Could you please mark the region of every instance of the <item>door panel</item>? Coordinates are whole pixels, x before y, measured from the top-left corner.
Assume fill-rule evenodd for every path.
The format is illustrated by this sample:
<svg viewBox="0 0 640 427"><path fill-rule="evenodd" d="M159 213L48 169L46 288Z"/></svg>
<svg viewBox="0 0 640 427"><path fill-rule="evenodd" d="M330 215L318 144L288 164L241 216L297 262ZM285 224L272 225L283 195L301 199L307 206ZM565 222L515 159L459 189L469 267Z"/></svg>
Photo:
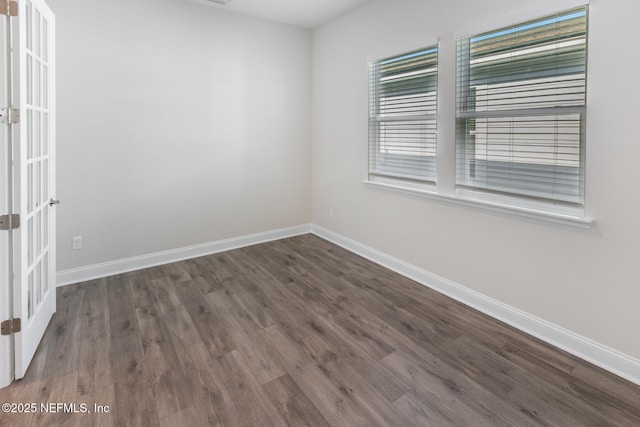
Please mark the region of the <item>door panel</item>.
<svg viewBox="0 0 640 427"><path fill-rule="evenodd" d="M11 246L10 239L13 232L7 231L0 231L0 319L4 320L13 317L12 298ZM13 212L11 205L12 173L11 160L12 156L11 147L10 125L0 125L0 214L8 214ZM9 63L6 56L10 53L9 20L16 19L3 15L0 19L0 105L5 106L10 105L8 98L10 91L10 72L7 68ZM14 375L13 364L13 339L10 335L0 336L0 389L12 381Z"/></svg>
<svg viewBox="0 0 640 427"><path fill-rule="evenodd" d="M55 309L55 206L48 202L54 198L55 179L53 98L53 55L51 51L53 45L54 18L51 11L42 0L25 0L20 3L16 38L19 48L14 50L14 75L21 77L13 94L17 95L14 103L19 105L21 117L17 139L17 172L19 187L15 194L20 211L22 224L15 240L15 259L16 281L14 316L22 319L22 331L15 335L15 378L22 378L26 371Z"/></svg>

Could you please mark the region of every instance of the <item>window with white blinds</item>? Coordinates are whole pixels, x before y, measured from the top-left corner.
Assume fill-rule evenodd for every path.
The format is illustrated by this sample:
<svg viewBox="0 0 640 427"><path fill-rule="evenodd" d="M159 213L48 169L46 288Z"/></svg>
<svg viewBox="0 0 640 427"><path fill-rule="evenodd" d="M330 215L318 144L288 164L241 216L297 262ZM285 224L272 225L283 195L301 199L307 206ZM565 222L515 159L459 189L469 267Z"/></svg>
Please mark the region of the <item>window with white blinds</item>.
<svg viewBox="0 0 640 427"><path fill-rule="evenodd" d="M369 178L383 177L422 182L436 182L436 126L438 46L431 47L370 63L369 132Z"/></svg>
<svg viewBox="0 0 640 427"><path fill-rule="evenodd" d="M456 181L458 187L527 197L578 206L583 205L584 191L586 89L587 32L587 6L540 19L457 40Z"/></svg>

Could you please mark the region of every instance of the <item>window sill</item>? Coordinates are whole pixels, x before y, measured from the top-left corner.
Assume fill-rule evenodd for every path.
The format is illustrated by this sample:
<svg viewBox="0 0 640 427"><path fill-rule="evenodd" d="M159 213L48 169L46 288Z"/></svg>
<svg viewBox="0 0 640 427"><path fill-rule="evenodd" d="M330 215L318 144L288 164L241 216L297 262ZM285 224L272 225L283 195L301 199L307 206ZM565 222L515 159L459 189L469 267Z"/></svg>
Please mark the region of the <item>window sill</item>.
<svg viewBox="0 0 640 427"><path fill-rule="evenodd" d="M395 191L464 206L477 208L505 214L523 217L585 229L591 229L595 223L596 220L579 215L577 209L575 214L567 212L553 212L534 207L517 206L503 202L482 199L479 196L471 195L466 192L453 195L438 194L434 186L427 186L423 189L414 187L407 187L393 183L365 180L364 184L372 187Z"/></svg>

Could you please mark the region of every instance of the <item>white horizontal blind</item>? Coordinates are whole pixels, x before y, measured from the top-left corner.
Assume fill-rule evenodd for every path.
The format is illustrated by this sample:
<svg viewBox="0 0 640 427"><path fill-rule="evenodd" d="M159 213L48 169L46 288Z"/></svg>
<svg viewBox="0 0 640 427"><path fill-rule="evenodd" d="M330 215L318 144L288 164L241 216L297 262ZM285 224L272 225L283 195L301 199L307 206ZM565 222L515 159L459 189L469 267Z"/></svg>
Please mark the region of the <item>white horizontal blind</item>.
<svg viewBox="0 0 640 427"><path fill-rule="evenodd" d="M457 112L456 116L457 160L457 185L461 187L538 198L577 205L582 205L584 198L584 154L586 99L587 6L544 18L458 40L457 47Z"/></svg>
<svg viewBox="0 0 640 427"><path fill-rule="evenodd" d="M369 178L382 176L391 178L434 182L436 175L436 119L437 97L437 66L438 50L436 46L370 63L369 132Z"/></svg>

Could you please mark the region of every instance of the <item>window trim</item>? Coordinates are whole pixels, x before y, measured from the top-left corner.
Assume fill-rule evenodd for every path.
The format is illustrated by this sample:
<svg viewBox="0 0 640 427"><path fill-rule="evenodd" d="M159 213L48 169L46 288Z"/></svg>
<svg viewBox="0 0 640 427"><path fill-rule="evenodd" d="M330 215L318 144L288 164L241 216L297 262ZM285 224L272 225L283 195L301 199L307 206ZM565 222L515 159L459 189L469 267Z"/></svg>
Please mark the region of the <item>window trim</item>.
<svg viewBox="0 0 640 427"><path fill-rule="evenodd" d="M534 11L519 13L487 20L482 25L465 29L460 31L454 32L453 37L454 42L459 39L464 38L469 38L477 34L487 33L499 28L517 25L523 22L532 21L562 12L567 10L574 9L590 5L591 0L559 0L551 6L535 9Z"/></svg>
<svg viewBox="0 0 640 427"><path fill-rule="evenodd" d="M369 76L368 81L369 87L368 116L367 168L368 178L377 182L405 182L410 186L418 185L427 188L434 186L437 181L438 105L438 67L440 47L438 40L430 44L389 55L369 61ZM391 116L378 116L380 101L379 93L381 86L379 71L373 75L374 66L377 70L385 61L394 60L424 52L430 53L430 51L435 51L436 57L435 88L435 112L426 114L412 114L404 116L397 115ZM415 156L399 154L388 154L380 153L380 123L409 122L431 121L435 127L434 135L435 139L435 155L425 155L423 159L419 159ZM401 170L397 171L381 171L378 167L372 168L373 164L384 163L384 159L401 158L405 156L412 159L414 163L433 164L434 178L420 177L409 173L403 174ZM373 150L379 153L376 157L372 154Z"/></svg>
<svg viewBox="0 0 640 427"><path fill-rule="evenodd" d="M584 217L584 207L586 203L585 185L586 181L586 128L588 97L588 77L586 69L584 86L585 94L584 104L575 106L566 105L553 107L529 108L481 111L467 111L468 85L460 86L460 71L468 75L470 63L462 63L457 52L456 59L456 109L454 186L456 193L473 194L473 199L485 199L490 203L498 197L506 200L509 205L523 206L526 210L530 204L536 205L536 210L548 211L552 214L562 213L567 209L576 212L576 215ZM502 118L539 117L568 114L578 114L580 118L580 143L579 147L578 192L579 200L573 201L563 200L561 193L555 198L546 199L547 193L541 198L526 188L512 187L513 193L506 188L493 190L488 182L479 181L477 186L469 182L467 153L468 147L465 136L459 127L470 119L502 117ZM545 13L524 15L516 20L512 17L508 23L485 26L483 30L468 31L463 34L457 34L454 40L458 52L461 43L468 45L471 40L479 35L498 31L502 28L520 26L529 22L547 18L580 9L586 9L587 19L587 31L585 49L585 58L588 57L589 2L583 0L564 3L554 6L553 10ZM589 67L587 59L584 66ZM461 173L464 178L461 183ZM463 104L459 104L462 98Z"/></svg>
<svg viewBox="0 0 640 427"><path fill-rule="evenodd" d="M547 204L542 207L533 203L526 205L519 198L515 200L507 196L501 197L487 197L487 194L459 189L453 195L440 193L435 190L435 185L432 189L425 187L424 189L406 186L404 182L398 183L365 179L362 183L369 187L386 191L402 193L422 198L445 202L453 205L469 207L494 212L537 220L545 222L569 226L581 229L591 229L596 223L595 219L585 216L584 209L572 208L562 206L562 209L557 211L549 210Z"/></svg>

